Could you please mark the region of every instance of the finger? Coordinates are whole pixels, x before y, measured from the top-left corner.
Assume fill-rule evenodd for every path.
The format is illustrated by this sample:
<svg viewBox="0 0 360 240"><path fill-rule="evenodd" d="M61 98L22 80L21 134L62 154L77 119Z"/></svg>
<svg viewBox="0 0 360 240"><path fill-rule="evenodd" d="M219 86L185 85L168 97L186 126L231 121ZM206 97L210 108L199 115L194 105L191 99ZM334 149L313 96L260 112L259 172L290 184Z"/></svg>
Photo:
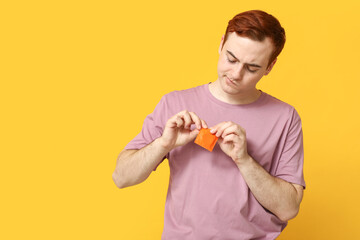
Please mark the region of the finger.
<svg viewBox="0 0 360 240"><path fill-rule="evenodd" d="M219 124L218 124L210 128L210 133L215 134L216 134L217 130L221 125L222 124L223 124L223 122Z"/></svg>
<svg viewBox="0 0 360 240"><path fill-rule="evenodd" d="M226 138L224 137L230 134L234 134L240 136L241 134L241 132L238 126L239 125L234 124L232 125L231 125L225 129L224 130L222 134L221 135L222 138Z"/></svg>
<svg viewBox="0 0 360 240"><path fill-rule="evenodd" d="M184 128L186 129L190 129L191 123L192 125L192 120L190 115L189 112L185 111L181 113L181 115L184 120Z"/></svg>
<svg viewBox="0 0 360 240"><path fill-rule="evenodd" d="M205 121L201 119L201 122L202 128L208 128L208 126Z"/></svg>
<svg viewBox="0 0 360 240"><path fill-rule="evenodd" d="M177 127L177 115L172 116L168 121L167 120L166 127L174 128Z"/></svg>
<svg viewBox="0 0 360 240"><path fill-rule="evenodd" d="M200 118L193 112L189 112L189 116L190 115L193 122L193 124L194 122L198 130L199 129L200 131L202 123L201 122Z"/></svg>
<svg viewBox="0 0 360 240"><path fill-rule="evenodd" d="M227 129L233 126L234 125L235 125L234 123L229 121L230 122L225 122L224 124L219 127L216 133L217 138L218 137L222 136L223 132Z"/></svg>
<svg viewBox="0 0 360 240"><path fill-rule="evenodd" d="M218 126L217 125L217 129L216 127L214 133L217 137L220 137L223 133L224 130L230 126L234 124L235 123L229 122L224 122Z"/></svg>
<svg viewBox="0 0 360 240"><path fill-rule="evenodd" d="M178 128L182 127L184 124L184 120L180 117L182 116L176 116L176 123Z"/></svg>
<svg viewBox="0 0 360 240"><path fill-rule="evenodd" d="M222 143L226 144L227 143L231 143L231 142L235 144L240 142L239 137L240 136L236 136L238 135L231 133L233 134L230 134L226 136L222 139Z"/></svg>
<svg viewBox="0 0 360 240"><path fill-rule="evenodd" d="M199 129L195 129L191 131L190 134L190 141L194 139L195 139L195 138L199 133Z"/></svg>
<svg viewBox="0 0 360 240"><path fill-rule="evenodd" d="M226 122L222 122L220 123L219 123L214 126L210 128L210 132L214 134L218 131L219 128L225 124L226 124Z"/></svg>

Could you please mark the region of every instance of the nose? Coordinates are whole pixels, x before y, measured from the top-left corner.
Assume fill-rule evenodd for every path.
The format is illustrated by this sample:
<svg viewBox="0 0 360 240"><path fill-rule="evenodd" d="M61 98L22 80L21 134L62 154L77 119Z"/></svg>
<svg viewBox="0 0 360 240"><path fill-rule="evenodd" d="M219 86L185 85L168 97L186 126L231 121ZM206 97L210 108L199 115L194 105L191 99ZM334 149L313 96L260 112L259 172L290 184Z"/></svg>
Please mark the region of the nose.
<svg viewBox="0 0 360 240"><path fill-rule="evenodd" d="M238 64L237 66L232 69L231 75L232 79L236 81L237 80L241 80L244 74L244 65L242 64Z"/></svg>

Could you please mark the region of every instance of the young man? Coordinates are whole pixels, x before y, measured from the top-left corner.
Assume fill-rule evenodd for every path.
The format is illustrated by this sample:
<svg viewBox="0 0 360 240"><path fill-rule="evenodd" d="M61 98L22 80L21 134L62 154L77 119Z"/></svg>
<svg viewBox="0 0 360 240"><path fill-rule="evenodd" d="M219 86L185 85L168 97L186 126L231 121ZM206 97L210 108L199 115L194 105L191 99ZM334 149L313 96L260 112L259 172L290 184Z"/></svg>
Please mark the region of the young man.
<svg viewBox="0 0 360 240"><path fill-rule="evenodd" d="M162 239L169 240L179 239L183 240L234 239L275 239L284 228L289 220L297 215L305 186L303 174L303 145L301 121L299 115L293 107L257 89L256 85L260 79L271 71L285 43L285 32L276 18L262 11L248 11L237 15L230 21L219 49L218 78L215 82L182 91L175 91L165 95L152 113L145 119L142 131L125 148L119 155L113 177L115 183L120 188L138 184L146 179L166 157L169 161L170 171L170 179L165 208L165 219ZM211 152L195 144L194 140L200 129L209 127L219 140Z"/></svg>

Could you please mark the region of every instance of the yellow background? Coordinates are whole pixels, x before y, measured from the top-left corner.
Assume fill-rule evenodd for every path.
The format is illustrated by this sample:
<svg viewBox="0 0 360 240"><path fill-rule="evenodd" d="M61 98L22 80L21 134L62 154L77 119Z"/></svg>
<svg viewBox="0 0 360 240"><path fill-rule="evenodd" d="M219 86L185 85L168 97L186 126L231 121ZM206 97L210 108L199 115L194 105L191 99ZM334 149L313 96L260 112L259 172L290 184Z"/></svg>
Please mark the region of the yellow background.
<svg viewBox="0 0 360 240"><path fill-rule="evenodd" d="M167 160L142 184L122 190L116 188L111 177L118 153L141 129L142 123L147 114L151 113L161 96L171 91L189 88L216 80L217 74L218 47L228 21L239 12L252 9L262 9L277 17L287 31L287 43L272 72L261 80L259 88L294 106L302 117L305 143L305 175L307 186L299 215L291 221L279 239L360 239L359 175L360 137L359 96L360 76L359 72L360 4L358 0L328 1L187 1L2 1L0 8L0 58L1 138L0 195L0 239L161 239L165 199L169 175Z"/></svg>

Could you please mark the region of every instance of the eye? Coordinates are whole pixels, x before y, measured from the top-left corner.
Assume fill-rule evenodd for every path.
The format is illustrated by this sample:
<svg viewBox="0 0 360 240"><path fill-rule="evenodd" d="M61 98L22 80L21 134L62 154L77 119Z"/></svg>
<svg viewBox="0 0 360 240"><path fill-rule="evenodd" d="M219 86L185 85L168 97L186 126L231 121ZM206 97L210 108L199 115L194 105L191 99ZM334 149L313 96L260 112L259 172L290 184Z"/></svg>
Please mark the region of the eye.
<svg viewBox="0 0 360 240"><path fill-rule="evenodd" d="M231 63L235 63L237 61L235 60L231 60L228 58L227 57L227 61Z"/></svg>
<svg viewBox="0 0 360 240"><path fill-rule="evenodd" d="M247 70L252 73L254 73L258 70L251 69L251 67L249 66L247 66Z"/></svg>

